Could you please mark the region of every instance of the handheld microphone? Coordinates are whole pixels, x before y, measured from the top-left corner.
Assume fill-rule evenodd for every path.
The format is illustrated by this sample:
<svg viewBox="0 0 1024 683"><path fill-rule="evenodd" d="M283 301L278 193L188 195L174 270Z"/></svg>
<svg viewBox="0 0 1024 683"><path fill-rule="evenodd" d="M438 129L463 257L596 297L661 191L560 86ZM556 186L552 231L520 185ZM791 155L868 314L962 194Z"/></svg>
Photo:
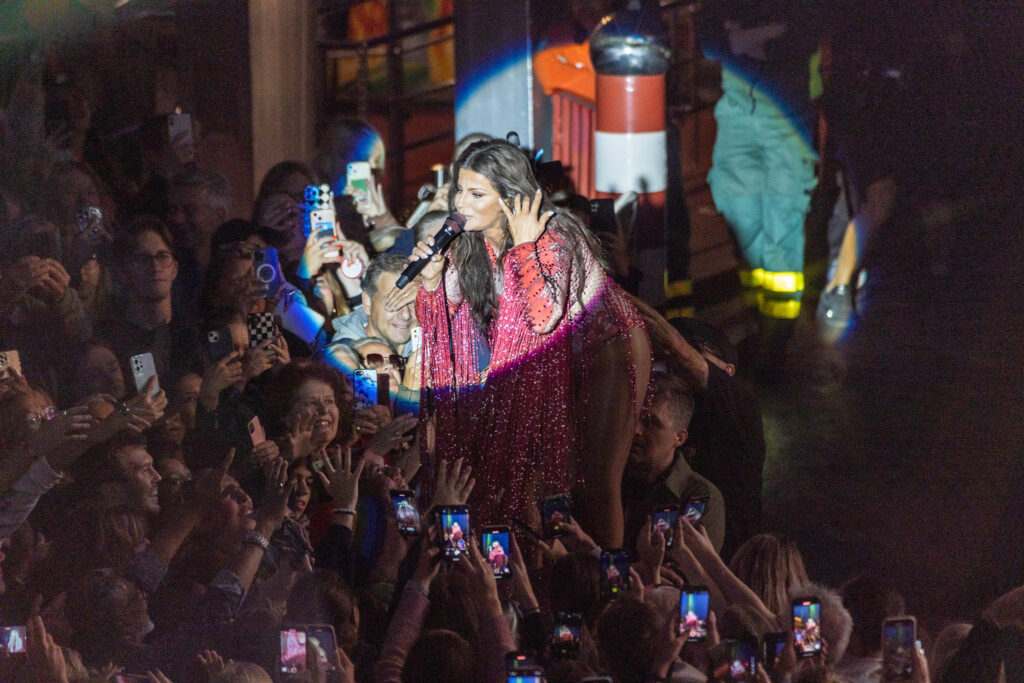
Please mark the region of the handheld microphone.
<svg viewBox="0 0 1024 683"><path fill-rule="evenodd" d="M452 241L464 232L466 218L460 213L454 212L445 219L442 229L434 237L434 242L431 248L432 254L442 254L447 251ZM397 289L402 289L425 268L429 261L429 257L419 259L409 264L401 274L396 283Z"/></svg>

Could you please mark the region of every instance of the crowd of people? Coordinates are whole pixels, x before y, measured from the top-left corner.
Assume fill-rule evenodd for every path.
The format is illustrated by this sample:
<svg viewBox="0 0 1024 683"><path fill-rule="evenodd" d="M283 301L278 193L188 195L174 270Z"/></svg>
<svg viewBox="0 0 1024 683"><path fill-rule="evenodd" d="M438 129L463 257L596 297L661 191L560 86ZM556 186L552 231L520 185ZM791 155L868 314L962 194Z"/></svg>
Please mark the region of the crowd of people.
<svg viewBox="0 0 1024 683"><path fill-rule="evenodd" d="M511 143L477 134L457 143L448 181L408 226L385 204L378 180L384 157L380 135L363 120L332 123L314 163L286 159L269 170L246 217L232 215L232 188L222 174L196 165L197 133L176 129L169 114L141 125L132 166L89 146L89 112L72 89L60 93L69 116L61 129L50 130L41 66L26 63L4 116L0 198L0 622L0 680L309 681L574 681L875 681L893 658L910 664L893 674L917 681L996 681L1003 662L1019 676L1021 596L1014 592L994 604L976 625L953 624L931 639L920 628L909 652L887 653L881 625L907 611L898 590L876 576L854 576L837 590L811 581L795 543L763 529L760 498L765 441L755 394L737 373L738 353L723 332L693 320L667 320L627 288L621 241L595 237L576 197L540 186L528 155ZM326 231L311 229L307 189L330 187L336 224ZM447 256L436 252L433 237L452 221L460 233ZM363 161L375 174L364 189L347 181L348 166ZM820 606L794 634L794 600ZM411 284L395 286L407 266L424 265ZM707 614L696 613L695 586L708 593ZM734 654L756 642L756 664Z"/></svg>

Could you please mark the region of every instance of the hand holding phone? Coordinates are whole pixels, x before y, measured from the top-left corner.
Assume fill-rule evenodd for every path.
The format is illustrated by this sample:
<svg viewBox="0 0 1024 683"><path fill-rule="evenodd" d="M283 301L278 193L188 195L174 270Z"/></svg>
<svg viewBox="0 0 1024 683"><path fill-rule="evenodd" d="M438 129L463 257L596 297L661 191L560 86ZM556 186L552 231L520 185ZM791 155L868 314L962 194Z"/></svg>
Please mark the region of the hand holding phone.
<svg viewBox="0 0 1024 683"><path fill-rule="evenodd" d="M882 642L883 658L882 681L903 680L913 679L916 642L916 619L912 616L899 616L886 619L883 623L882 632Z"/></svg>
<svg viewBox="0 0 1024 683"><path fill-rule="evenodd" d="M511 575L511 562L510 558L511 550L509 531L509 526L487 526L482 529L481 536L481 551L492 571L496 580L504 579Z"/></svg>
<svg viewBox="0 0 1024 683"><path fill-rule="evenodd" d="M665 540L665 548L667 549L672 547L674 539L674 531L679 514L679 510L677 506L668 505L656 508L652 514L652 520L651 533L660 532Z"/></svg>
<svg viewBox="0 0 1024 683"><path fill-rule="evenodd" d="M137 391L142 392L150 380L157 378L157 373L154 360L152 353L147 353L136 355L131 357L129 363ZM158 381L155 381L151 395L155 398L161 391Z"/></svg>
<svg viewBox="0 0 1024 683"><path fill-rule="evenodd" d="M796 599L792 601L792 618L794 637L794 645L797 656L802 658L815 656L821 653L822 649L821 620L821 602L817 597L802 599Z"/></svg>
<svg viewBox="0 0 1024 683"><path fill-rule="evenodd" d="M397 521L399 531L402 535L407 537L420 535L420 517L416 504L414 491L408 490L390 490L390 496Z"/></svg>
<svg viewBox="0 0 1024 683"><path fill-rule="evenodd" d="M601 594L604 599L616 599L625 592L629 585L629 565L628 554L620 549L601 552Z"/></svg>
<svg viewBox="0 0 1024 683"><path fill-rule="evenodd" d="M543 536L547 539L551 539L567 535L569 533L563 525L571 519L571 502L568 492L543 498L540 503Z"/></svg>
<svg viewBox="0 0 1024 683"><path fill-rule="evenodd" d="M565 613L559 612L555 614L551 642L551 658L556 659L576 659L579 654L582 623L582 615L577 613Z"/></svg>
<svg viewBox="0 0 1024 683"><path fill-rule="evenodd" d="M687 635L687 642L696 642L703 641L707 636L707 622L709 614L709 592L707 588L702 586L683 587L680 598L679 619L678 633Z"/></svg>
<svg viewBox="0 0 1024 683"><path fill-rule="evenodd" d="M440 506L435 509L435 523L438 528L438 536L445 559L450 562L457 562L469 552L469 542L471 532L468 506L463 505L456 505L452 506Z"/></svg>

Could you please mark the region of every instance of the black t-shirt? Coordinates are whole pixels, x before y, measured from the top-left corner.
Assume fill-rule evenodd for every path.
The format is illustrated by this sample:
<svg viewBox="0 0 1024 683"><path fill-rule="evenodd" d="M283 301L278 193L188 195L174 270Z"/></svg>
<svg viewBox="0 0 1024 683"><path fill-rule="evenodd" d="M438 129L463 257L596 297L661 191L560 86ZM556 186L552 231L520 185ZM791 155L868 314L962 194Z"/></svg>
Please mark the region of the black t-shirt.
<svg viewBox="0 0 1024 683"><path fill-rule="evenodd" d="M148 352L152 353L162 388L168 388L171 382L190 371L201 372L196 355L198 346L195 329L174 319L168 324L151 329L142 328L129 319L126 306L112 306L112 316L118 316L117 311L122 311L121 317L108 317L98 328L99 336L106 341L122 365L127 385L132 387L133 381L128 362L130 357Z"/></svg>

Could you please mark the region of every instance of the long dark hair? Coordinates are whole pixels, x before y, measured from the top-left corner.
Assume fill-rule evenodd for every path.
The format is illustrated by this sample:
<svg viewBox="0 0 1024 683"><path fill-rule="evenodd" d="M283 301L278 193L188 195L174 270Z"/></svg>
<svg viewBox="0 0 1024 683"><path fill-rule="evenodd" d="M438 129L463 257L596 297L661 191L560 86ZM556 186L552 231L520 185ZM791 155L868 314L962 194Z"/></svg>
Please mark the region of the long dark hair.
<svg viewBox="0 0 1024 683"><path fill-rule="evenodd" d="M509 203L518 195L531 199L540 186L533 173L529 160L521 150L505 141L487 140L472 144L462 153L454 165L454 173L449 194L449 212L455 212L455 188L459 186L461 169L467 169L485 176L505 202ZM461 292L470 303L473 317L481 329L485 329L494 316L498 306L498 293L495 288L483 232L466 232L452 244L451 252L453 261L457 269ZM548 223L546 229L559 232L571 249L573 267L582 273L585 265L585 250L589 251L598 263L602 263L602 249L593 234L571 213L560 211ZM500 274L504 256L513 245L506 218L502 217L505 240L498 264ZM540 208L542 212L556 208L545 194ZM576 294L577 300L581 300L584 278L580 277Z"/></svg>

